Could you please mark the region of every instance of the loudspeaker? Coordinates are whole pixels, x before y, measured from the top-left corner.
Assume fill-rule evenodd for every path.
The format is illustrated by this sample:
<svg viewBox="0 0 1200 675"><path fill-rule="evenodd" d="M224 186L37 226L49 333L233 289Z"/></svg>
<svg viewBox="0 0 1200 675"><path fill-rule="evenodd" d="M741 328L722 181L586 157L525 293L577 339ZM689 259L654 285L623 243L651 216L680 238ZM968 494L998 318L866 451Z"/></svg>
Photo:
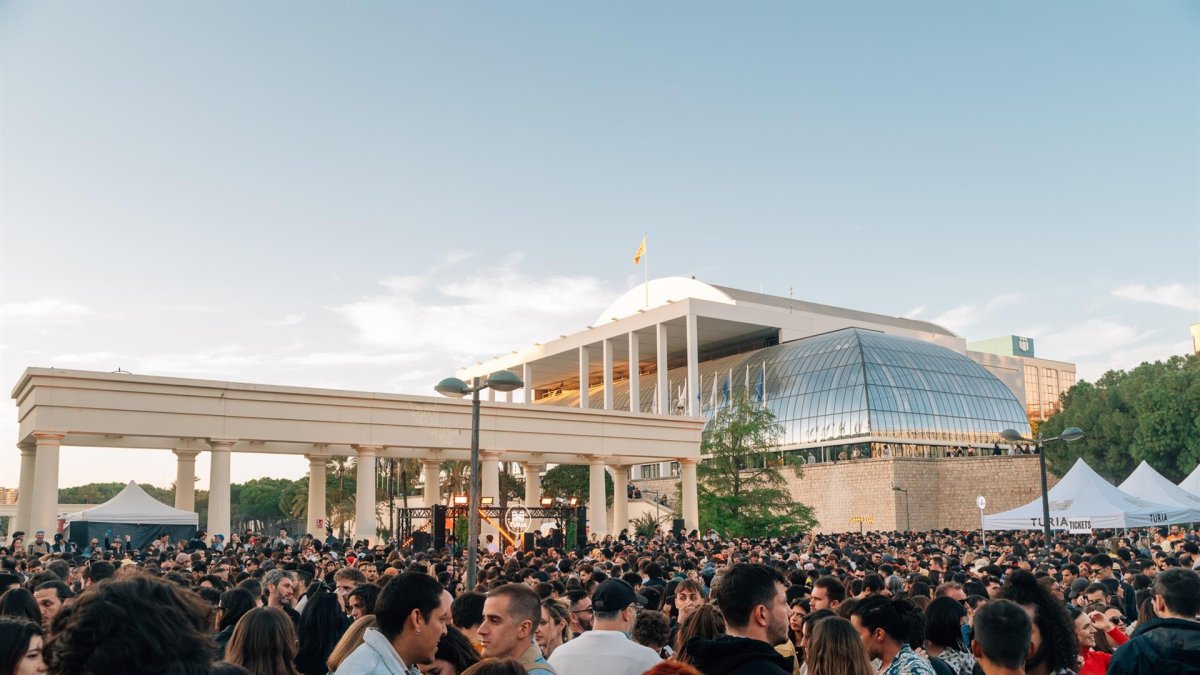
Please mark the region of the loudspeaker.
<svg viewBox="0 0 1200 675"><path fill-rule="evenodd" d="M577 522L576 531L577 535L575 545L577 549L582 550L587 547L588 537L588 531L587 526L588 522L587 513L587 508L582 506L576 508L576 516Z"/></svg>
<svg viewBox="0 0 1200 675"><path fill-rule="evenodd" d="M439 551L446 547L446 506L438 504L432 507L432 539L433 537L432 547Z"/></svg>
<svg viewBox="0 0 1200 675"><path fill-rule="evenodd" d="M411 536L412 540L411 549L415 552L423 552L431 548L432 537L429 532L423 531L414 531Z"/></svg>
<svg viewBox="0 0 1200 675"><path fill-rule="evenodd" d="M681 537L684 531L684 520L678 518L673 520L672 533L677 539Z"/></svg>
<svg viewBox="0 0 1200 675"><path fill-rule="evenodd" d="M523 549L526 551L532 551L536 547L535 540L535 534L532 532L527 532L522 535L523 541Z"/></svg>

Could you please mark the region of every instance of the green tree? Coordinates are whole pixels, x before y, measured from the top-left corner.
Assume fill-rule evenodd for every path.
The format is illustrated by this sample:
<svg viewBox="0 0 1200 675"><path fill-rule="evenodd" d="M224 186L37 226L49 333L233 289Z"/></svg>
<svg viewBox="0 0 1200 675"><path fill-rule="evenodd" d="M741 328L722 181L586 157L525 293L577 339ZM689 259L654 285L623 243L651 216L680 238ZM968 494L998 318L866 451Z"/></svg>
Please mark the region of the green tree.
<svg viewBox="0 0 1200 675"><path fill-rule="evenodd" d="M59 489L59 504L101 504L113 498L126 487L128 483L114 482L107 483L95 483ZM166 489L143 483L138 484L145 492L159 501L170 506L174 506L174 488Z"/></svg>
<svg viewBox="0 0 1200 675"><path fill-rule="evenodd" d="M560 464L547 471L542 480L542 492L545 497L569 499L575 497L580 505L586 505L590 498L590 484L589 467L585 465L570 465ZM606 505L611 505L613 496L614 484L610 475L605 471L605 483Z"/></svg>
<svg viewBox="0 0 1200 675"><path fill-rule="evenodd" d="M1200 356L1173 356L1165 361L1142 364L1130 371L1108 371L1094 383L1080 381L1062 396L1062 409L1044 422L1039 429L1045 437L1057 436L1065 427L1075 426L1085 430L1085 438L1070 444L1052 443L1046 446L1048 469L1061 476L1081 457L1100 474L1115 484L1122 481L1144 460L1173 482L1181 481L1200 461Z"/></svg>
<svg viewBox="0 0 1200 675"><path fill-rule="evenodd" d="M807 531L816 525L811 508L792 500L781 470L787 464L798 478L801 474L801 465L793 459L786 459L775 450L782 435L782 429L767 406L755 405L744 393L736 396L714 416L703 433L701 453L706 458L698 466L698 501L700 521L703 527L710 527L727 536L779 536Z"/></svg>

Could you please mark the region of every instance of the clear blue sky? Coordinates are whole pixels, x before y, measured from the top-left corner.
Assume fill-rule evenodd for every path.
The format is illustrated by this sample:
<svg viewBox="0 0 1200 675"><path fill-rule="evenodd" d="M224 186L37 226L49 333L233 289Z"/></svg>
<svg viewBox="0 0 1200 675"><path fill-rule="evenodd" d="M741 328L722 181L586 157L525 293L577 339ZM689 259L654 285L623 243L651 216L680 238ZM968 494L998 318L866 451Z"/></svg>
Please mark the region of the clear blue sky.
<svg viewBox="0 0 1200 675"><path fill-rule="evenodd" d="M0 381L13 384L25 366L53 366L420 393L459 365L581 328L642 275L630 258L647 231L651 276L674 275L860 309L939 321L972 340L1017 332L1037 339L1039 355L1076 362L1083 378L1188 350L1188 325L1200 320L1200 9L1196 2L94 2L0 2ZM63 483L131 477L167 484L175 474L169 453L135 453L97 469L86 450L64 453ZM267 466L237 456L235 480L261 475ZM15 409L0 418L0 435L16 439ZM0 443L0 466L15 467L16 450ZM16 483L15 468L0 472L0 485ZM493 327L505 314L520 317L516 326Z"/></svg>

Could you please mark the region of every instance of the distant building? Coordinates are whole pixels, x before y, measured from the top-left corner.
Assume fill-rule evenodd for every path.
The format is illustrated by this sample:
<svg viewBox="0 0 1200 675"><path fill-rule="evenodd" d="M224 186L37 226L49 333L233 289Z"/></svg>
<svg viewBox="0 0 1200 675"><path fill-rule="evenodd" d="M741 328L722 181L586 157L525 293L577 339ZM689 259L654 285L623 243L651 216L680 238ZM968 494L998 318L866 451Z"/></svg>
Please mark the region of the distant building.
<svg viewBox="0 0 1200 675"><path fill-rule="evenodd" d="M1057 403L1059 393L1074 383L1074 364L1034 358L1032 341L1012 336L968 346L965 339L934 323L829 306L707 284L691 278L655 279L622 295L587 329L460 370L460 377L482 376L500 370L513 370L525 381L525 400L538 404L710 417L741 392L771 408L784 430L781 450L820 462L853 457L936 457L953 452L990 450L1004 428L1029 434L1029 418L1042 419ZM633 479L672 475L679 468L665 463L634 468Z"/></svg>
<svg viewBox="0 0 1200 675"><path fill-rule="evenodd" d="M1193 346L1193 353L1200 356L1200 323L1196 323L1191 325L1190 329Z"/></svg>
<svg viewBox="0 0 1200 675"><path fill-rule="evenodd" d="M1035 341L1031 338L1009 335L967 344L967 355L999 378L1024 403L1026 412L1030 420L1044 420L1061 408L1061 395L1074 385L1076 377L1076 369L1073 363L1035 358Z"/></svg>

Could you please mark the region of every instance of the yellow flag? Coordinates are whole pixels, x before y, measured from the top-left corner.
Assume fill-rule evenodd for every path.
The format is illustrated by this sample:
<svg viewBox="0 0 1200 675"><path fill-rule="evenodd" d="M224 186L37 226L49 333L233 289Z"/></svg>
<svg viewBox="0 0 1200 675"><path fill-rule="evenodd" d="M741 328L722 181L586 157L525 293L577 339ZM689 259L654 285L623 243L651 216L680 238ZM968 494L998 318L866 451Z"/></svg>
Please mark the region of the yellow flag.
<svg viewBox="0 0 1200 675"><path fill-rule="evenodd" d="M635 254L634 259L635 265L639 264L641 258L645 255L646 249L646 239L644 236Z"/></svg>

